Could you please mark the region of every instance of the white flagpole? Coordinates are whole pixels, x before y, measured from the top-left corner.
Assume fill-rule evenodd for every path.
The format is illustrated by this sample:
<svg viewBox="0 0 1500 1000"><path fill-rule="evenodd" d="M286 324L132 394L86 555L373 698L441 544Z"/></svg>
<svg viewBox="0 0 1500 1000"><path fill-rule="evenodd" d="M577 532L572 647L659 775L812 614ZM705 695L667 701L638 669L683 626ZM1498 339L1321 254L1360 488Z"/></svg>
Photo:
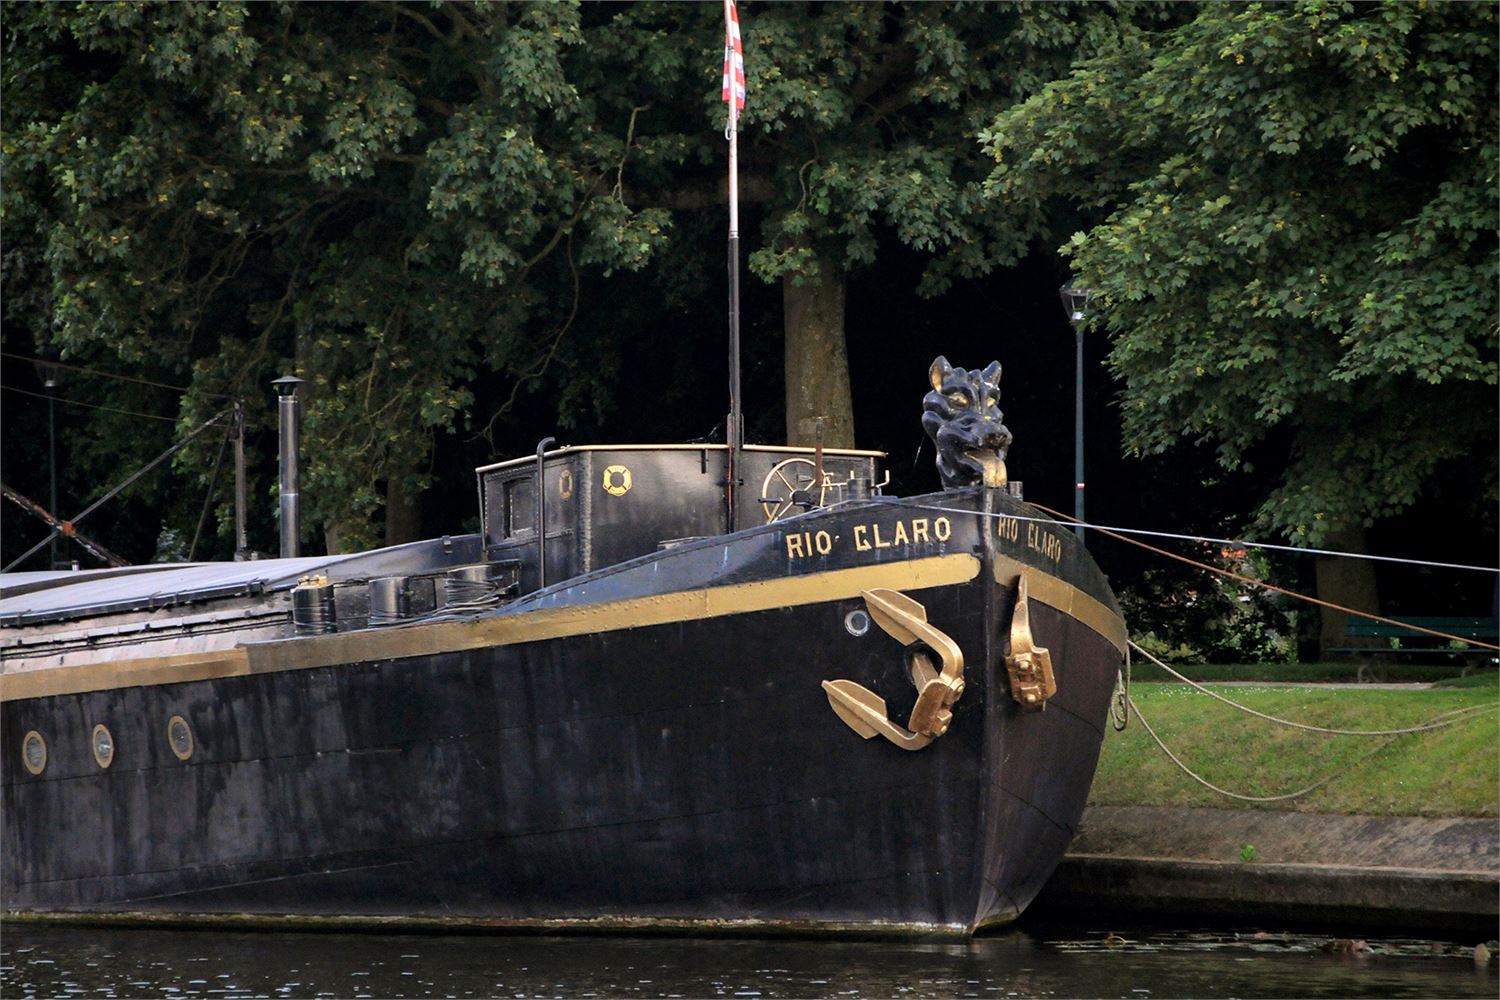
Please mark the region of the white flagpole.
<svg viewBox="0 0 1500 1000"><path fill-rule="evenodd" d="M729 282L729 354L730 412L727 422L727 460L726 493L728 531L737 531L737 493L741 485L743 437L740 374L740 332L739 235L737 161L738 77L729 26L737 21L732 8L733 0L724 0L726 32L726 57L728 89L728 118L729 166L728 185L729 207L728 254Z"/></svg>

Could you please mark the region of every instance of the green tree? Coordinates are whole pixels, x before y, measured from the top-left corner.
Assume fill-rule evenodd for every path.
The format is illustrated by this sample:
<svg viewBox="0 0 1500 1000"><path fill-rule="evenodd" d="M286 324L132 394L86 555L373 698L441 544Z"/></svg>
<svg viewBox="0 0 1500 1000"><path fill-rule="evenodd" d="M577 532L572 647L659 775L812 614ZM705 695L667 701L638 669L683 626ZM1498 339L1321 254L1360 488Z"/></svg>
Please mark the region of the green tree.
<svg viewBox="0 0 1500 1000"><path fill-rule="evenodd" d="M916 293L929 295L1014 262L1026 251L1026 240L984 207L982 186L989 167L974 151L978 133L999 111L1065 72L1075 55L1105 47L1136 19L1152 24L1175 15L1167 5L1039 4L977 5L832 3L743 5L741 11L749 94L741 120L741 196L750 246L749 271L782 289L787 440L811 444L816 419L823 418L826 444L854 444L844 323L846 275L873 264L884 249L902 245L927 257L928 265ZM677 213L724 210L723 104L718 103L719 61L701 42L705 36L717 40L719 9L713 5L649 3L623 10L600 25L588 50L598 56L593 92L611 95L618 116L629 113L637 142L623 176L628 203L668 207ZM705 128L705 111L717 127Z"/></svg>
<svg viewBox="0 0 1500 1000"><path fill-rule="evenodd" d="M1290 4L1205 4L1181 27L1135 32L997 118L983 139L995 162L986 186L999 215L1044 236L1043 210L1067 204L1092 220L1062 247L1082 282L1099 292L1128 447L1140 454L1158 453L1183 440L1212 442L1224 467L1247 469L1258 452L1276 456L1256 518L1300 543L1361 551L1365 527L1408 508L1434 475L1457 469L1476 494L1495 499L1497 292L1495 201L1497 153L1495 9L1494 5L1316 2ZM1319 590L1336 599L1373 605L1372 574L1319 565ZM1323 639L1336 639L1343 616L1326 616Z"/></svg>
<svg viewBox="0 0 1500 1000"><path fill-rule="evenodd" d="M9 4L5 18L6 316L45 352L193 385L177 416L186 430L231 396L247 397L257 426L272 422L267 381L292 369L306 377L306 499L333 550L373 543L382 511L387 542L411 537L434 435L470 422L493 433L523 385L547 370L559 418L580 406L607 407L610 348L573 325L591 278L653 265L645 292L680 297L714 251L670 236L722 227L724 106L717 99L722 15L716 4L136 4ZM743 132L745 227L752 271L783 291L788 438L805 442L823 414L828 444L853 444L843 325L844 276L896 242L930 256L924 295L1014 260L1026 243L979 208L986 164L971 150L977 130L1002 108L1062 72L1077 52L1101 49L1135 16L1154 22L1161 7L1015 3L1000 7L935 4L752 4L743 11L752 93ZM164 441L100 423L98 462ZM215 447L209 440L184 455L183 470L202 484ZM481 383L502 403L481 406L474 393ZM194 513L178 501L177 522Z"/></svg>
<svg viewBox="0 0 1500 1000"><path fill-rule="evenodd" d="M354 5L198 4L9 5L5 16L4 143L7 301L35 300L15 315L38 347L102 367L118 364L192 386L179 426L195 425L230 396L246 396L257 425L271 422L267 381L294 368L307 381L307 505L334 550L374 542L382 510L388 542L409 538L435 435L469 421L493 432L523 385L547 370L560 417L579 404L607 407L611 329L599 321L575 324L593 277L652 267L634 294L675 296L718 248L670 238L723 228L724 107L718 98L721 10L714 4L575 5L381 2ZM844 276L896 243L930 256L924 295L1015 260L1025 241L980 208L985 162L972 151L976 132L1001 109L1063 71L1075 54L1103 49L1135 17L1152 24L1172 7L1016 3L1000 7L933 5L750 5L743 12L753 97L743 121L743 188L751 271L783 289L788 437L807 442L815 416L826 416L828 444L854 443L843 329ZM141 443L101 425L98 462ZM184 470L206 479L213 442L187 453ZM481 383L501 402L476 402Z"/></svg>
<svg viewBox="0 0 1500 1000"><path fill-rule="evenodd" d="M595 103L569 80L564 64L583 39L578 7L566 4L10 4L5 15L4 208L8 242L33 251L6 257L6 297L42 273L47 293L27 321L35 343L73 358L191 375L193 391L179 412L186 428L223 404L214 394L264 399L269 378L293 369L306 377L309 520L322 521L332 550L376 542L375 516L385 508L387 541L407 539L433 433L449 429L472 402L471 381L485 371L524 379L544 367L576 304L577 271L639 268L666 236L665 211L628 209L614 186L627 142L595 121Z"/></svg>

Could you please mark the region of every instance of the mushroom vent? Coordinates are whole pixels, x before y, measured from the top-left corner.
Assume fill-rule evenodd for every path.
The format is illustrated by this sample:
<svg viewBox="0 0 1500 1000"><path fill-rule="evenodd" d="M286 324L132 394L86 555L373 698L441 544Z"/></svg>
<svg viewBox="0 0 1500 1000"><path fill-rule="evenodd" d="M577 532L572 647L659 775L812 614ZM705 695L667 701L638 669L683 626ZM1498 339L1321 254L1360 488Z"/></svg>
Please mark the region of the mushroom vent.
<svg viewBox="0 0 1500 1000"><path fill-rule="evenodd" d="M408 576L388 576L370 580L370 602L369 625L373 627L393 624L409 620L411 616L411 594Z"/></svg>
<svg viewBox="0 0 1500 1000"><path fill-rule="evenodd" d="M335 616L333 590L326 576L303 577L292 591L292 615L295 632L299 635L309 635L326 634L335 631Z"/></svg>

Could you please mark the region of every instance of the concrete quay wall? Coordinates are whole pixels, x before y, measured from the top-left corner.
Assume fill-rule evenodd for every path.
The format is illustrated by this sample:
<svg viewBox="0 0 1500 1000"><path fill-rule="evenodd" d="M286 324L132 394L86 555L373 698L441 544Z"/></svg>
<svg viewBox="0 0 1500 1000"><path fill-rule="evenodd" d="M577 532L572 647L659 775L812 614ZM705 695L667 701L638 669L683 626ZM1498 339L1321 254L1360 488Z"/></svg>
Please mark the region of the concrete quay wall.
<svg viewBox="0 0 1500 1000"><path fill-rule="evenodd" d="M1204 920L1261 926L1315 925L1353 934L1362 929L1440 934L1477 942L1495 940L1500 919L1500 823L1491 818L1345 816L1307 813L1132 806L1089 808L1068 854L1030 911L1038 916L1074 917L1116 913L1175 920Z"/></svg>

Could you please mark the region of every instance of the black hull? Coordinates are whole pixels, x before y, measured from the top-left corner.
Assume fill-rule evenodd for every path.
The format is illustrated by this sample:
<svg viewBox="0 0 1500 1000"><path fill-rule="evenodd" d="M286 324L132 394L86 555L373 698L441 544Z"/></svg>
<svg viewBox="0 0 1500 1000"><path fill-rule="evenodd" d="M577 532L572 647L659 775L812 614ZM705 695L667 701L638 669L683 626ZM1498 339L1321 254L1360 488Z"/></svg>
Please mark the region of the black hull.
<svg viewBox="0 0 1500 1000"><path fill-rule="evenodd" d="M1003 660L1017 569L1118 616L1103 579L1058 526L1039 547L998 537L976 516L931 513L913 500L827 512L670 551L549 589L481 620L267 643L222 676L11 699L3 707L7 741L33 729L49 735L50 763L33 777L12 752L4 757L4 909L12 913L211 914L423 919L523 925L652 923L843 929L891 927L961 933L1014 918L1042 888L1076 828L1094 770L1120 651L1099 618L1033 601L1032 629L1055 661L1059 691L1043 712L1023 712L1010 696ZM876 627L854 636L845 617L866 607L860 591L876 581L914 597L965 652L967 685L948 733L917 752L857 736L831 710L820 681L847 677L883 695L900 721L915 699L899 643ZM947 516L949 537L867 549L853 544L857 524L889 543L897 520ZM177 760L164 737L167 718L190 719L197 744L189 761ZM109 723L118 750L108 770L95 763L86 736L98 721ZM789 558L788 533L828 531L830 552ZM974 493L928 500L971 508L983 499Z"/></svg>

